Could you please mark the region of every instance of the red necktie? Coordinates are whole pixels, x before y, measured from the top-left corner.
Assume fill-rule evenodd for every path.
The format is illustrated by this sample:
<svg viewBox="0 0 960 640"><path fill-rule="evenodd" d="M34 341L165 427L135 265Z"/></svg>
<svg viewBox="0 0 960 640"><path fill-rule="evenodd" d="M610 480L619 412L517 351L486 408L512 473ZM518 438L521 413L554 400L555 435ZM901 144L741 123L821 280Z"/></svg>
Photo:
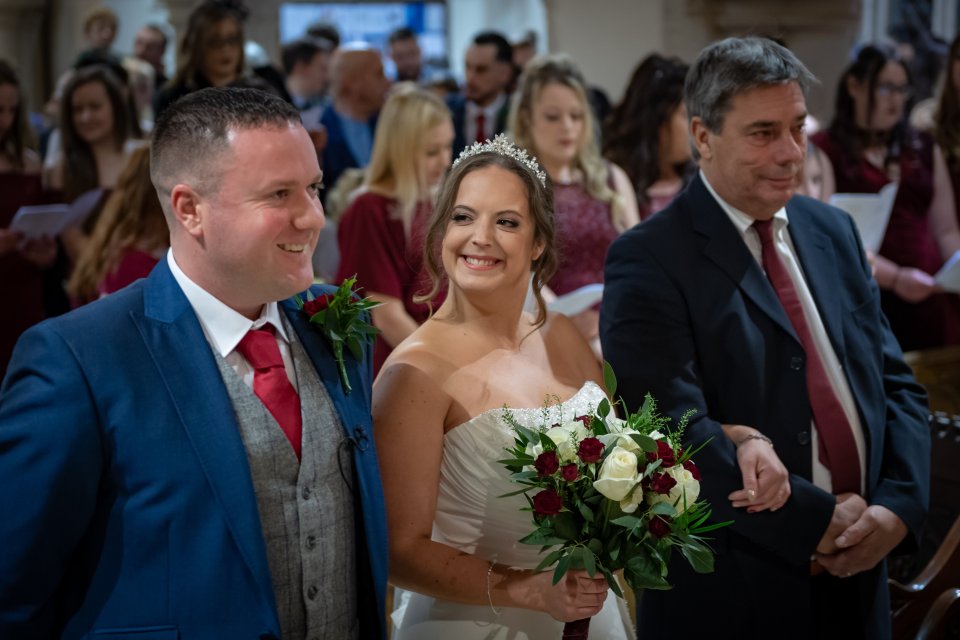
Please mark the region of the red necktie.
<svg viewBox="0 0 960 640"><path fill-rule="evenodd" d="M483 111L480 111L476 117L476 142L484 143L487 139L485 135L485 115Z"/></svg>
<svg viewBox="0 0 960 640"><path fill-rule="evenodd" d="M795 287L774 245L773 234L773 220L757 220L753 224L761 240L762 250L762 262L767 275L792 323L806 354L806 378L809 400L818 432L819 456L821 462L830 470L835 493L860 492L861 480L859 458L853 433L836 392L829 380L825 366L818 352Z"/></svg>
<svg viewBox="0 0 960 640"><path fill-rule="evenodd" d="M236 349L255 370L252 390L275 419L287 437L299 460L301 455L302 420L299 396L287 376L283 360L272 327L268 326L262 329L251 329L241 340Z"/></svg>

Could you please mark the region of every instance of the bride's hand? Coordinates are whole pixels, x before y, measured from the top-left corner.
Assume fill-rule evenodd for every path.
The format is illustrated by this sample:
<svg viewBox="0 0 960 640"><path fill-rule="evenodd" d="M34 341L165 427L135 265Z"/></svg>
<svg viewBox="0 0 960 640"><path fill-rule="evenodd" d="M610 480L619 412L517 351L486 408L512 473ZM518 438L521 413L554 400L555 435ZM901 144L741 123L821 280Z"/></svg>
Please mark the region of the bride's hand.
<svg viewBox="0 0 960 640"><path fill-rule="evenodd" d="M535 574L535 579L539 580L543 587L543 601L546 611L554 618L564 623L594 616L601 610L608 593L607 581L599 574L594 578L590 578L587 572L582 570L568 570L565 576L556 585L552 585L553 571Z"/></svg>
<svg viewBox="0 0 960 640"><path fill-rule="evenodd" d="M743 489L731 493L728 497L735 508L747 507L747 513L754 513L766 510L776 511L786 503L791 494L789 473L769 442L761 434L755 434L747 438L737 441L737 458L743 480Z"/></svg>

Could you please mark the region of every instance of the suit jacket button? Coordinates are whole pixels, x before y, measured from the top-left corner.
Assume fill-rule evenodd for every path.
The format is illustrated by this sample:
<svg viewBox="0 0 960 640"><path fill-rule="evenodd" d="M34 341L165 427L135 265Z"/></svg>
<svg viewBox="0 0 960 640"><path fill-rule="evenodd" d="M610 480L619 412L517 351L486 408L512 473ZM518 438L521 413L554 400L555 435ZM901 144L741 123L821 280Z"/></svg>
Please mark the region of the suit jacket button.
<svg viewBox="0 0 960 640"><path fill-rule="evenodd" d="M305 500L309 499L311 494L311 490L309 486L303 486L301 494L303 499Z"/></svg>
<svg viewBox="0 0 960 640"><path fill-rule="evenodd" d="M308 550L313 550L316 545L316 537L313 535L308 535L305 542L305 545Z"/></svg>
<svg viewBox="0 0 960 640"><path fill-rule="evenodd" d="M311 585L307 590L307 595L308 599L313 600L317 595L318 591L318 587L315 585Z"/></svg>
<svg viewBox="0 0 960 640"><path fill-rule="evenodd" d="M801 445L808 445L810 442L810 433L807 431L800 431L796 437L797 442Z"/></svg>
<svg viewBox="0 0 960 640"><path fill-rule="evenodd" d="M803 365L803 358L799 356L793 356L790 361L790 366L791 370L798 371L802 369Z"/></svg>

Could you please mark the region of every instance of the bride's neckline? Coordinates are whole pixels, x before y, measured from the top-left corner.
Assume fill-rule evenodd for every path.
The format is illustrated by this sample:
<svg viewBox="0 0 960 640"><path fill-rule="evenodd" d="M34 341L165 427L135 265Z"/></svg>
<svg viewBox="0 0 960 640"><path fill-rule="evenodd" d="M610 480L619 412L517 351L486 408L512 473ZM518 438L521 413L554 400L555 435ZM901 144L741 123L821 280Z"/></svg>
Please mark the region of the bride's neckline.
<svg viewBox="0 0 960 640"><path fill-rule="evenodd" d="M491 408L481 412L473 416L467 420L453 427L445 432L444 438L470 424L486 416L495 412L501 412L505 409L512 412L553 410L554 408L561 407L570 403L589 390L595 389L603 393L598 384L592 380L587 380L582 386L569 397L557 403L532 407L504 407L503 405Z"/></svg>

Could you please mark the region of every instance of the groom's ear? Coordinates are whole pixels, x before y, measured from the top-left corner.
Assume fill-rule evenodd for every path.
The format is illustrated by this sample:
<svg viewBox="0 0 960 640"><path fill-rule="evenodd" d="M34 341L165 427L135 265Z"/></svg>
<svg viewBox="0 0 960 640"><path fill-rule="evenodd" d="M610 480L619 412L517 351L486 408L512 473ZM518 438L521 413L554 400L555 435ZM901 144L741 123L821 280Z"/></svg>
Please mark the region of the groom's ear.
<svg viewBox="0 0 960 640"><path fill-rule="evenodd" d="M191 186L180 183L173 187L170 195L173 217L181 227L190 235L196 237L202 237L203 223L202 209L205 205L204 200Z"/></svg>

